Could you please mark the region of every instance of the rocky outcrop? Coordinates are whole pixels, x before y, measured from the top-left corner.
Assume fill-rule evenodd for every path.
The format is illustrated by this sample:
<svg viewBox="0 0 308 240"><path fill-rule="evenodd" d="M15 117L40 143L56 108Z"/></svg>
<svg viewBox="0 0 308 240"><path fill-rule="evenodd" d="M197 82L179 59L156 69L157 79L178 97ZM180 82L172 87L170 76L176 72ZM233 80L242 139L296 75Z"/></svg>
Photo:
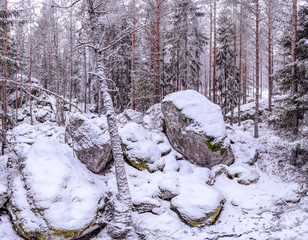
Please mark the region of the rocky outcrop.
<svg viewBox="0 0 308 240"><path fill-rule="evenodd" d="M71 148L65 144L61 144L55 141L49 140L45 141L41 140L35 142L26 155L22 159L12 160L8 163L9 169L9 190L11 194L8 204L8 208L14 227L18 234L26 239L56 240L72 239L76 239L83 236L104 225L99 217L101 216L108 201L108 193L104 181L96 175L90 173L79 161L74 155Z"/></svg>
<svg viewBox="0 0 308 240"><path fill-rule="evenodd" d="M142 122L143 127L151 131L159 132L163 132L164 130L164 120L163 115L161 109L161 105L162 104L158 103L149 108L144 115Z"/></svg>
<svg viewBox="0 0 308 240"><path fill-rule="evenodd" d="M191 162L200 166L209 168L218 164L231 164L234 160L234 156L228 139L226 135L226 131L220 107L210 101L204 96L193 90L187 90L174 93L167 96L163 99L161 107L163 115L165 120L167 136L173 148L185 156Z"/></svg>
<svg viewBox="0 0 308 240"><path fill-rule="evenodd" d="M79 160L85 164L89 170L95 173L99 173L105 170L108 163L112 158L112 151L111 147L109 134L107 129L103 130L93 123L92 124L91 120L85 117L80 114L76 114L71 117L69 124L67 125L65 134L66 136L66 140L73 148Z"/></svg>

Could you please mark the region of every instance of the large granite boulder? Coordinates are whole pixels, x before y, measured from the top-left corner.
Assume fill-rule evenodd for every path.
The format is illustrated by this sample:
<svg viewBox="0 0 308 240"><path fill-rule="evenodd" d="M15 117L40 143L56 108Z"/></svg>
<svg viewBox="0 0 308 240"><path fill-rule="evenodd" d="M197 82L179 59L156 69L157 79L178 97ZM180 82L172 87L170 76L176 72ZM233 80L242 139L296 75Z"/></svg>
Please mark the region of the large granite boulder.
<svg viewBox="0 0 308 240"><path fill-rule="evenodd" d="M110 141L110 137L107 129L103 130L93 123L91 120L80 114L74 114L71 118L69 123L66 127L65 136L66 136L66 140L73 148L79 160L85 164L89 170L95 173L99 173L105 170L108 163L112 158L112 150Z"/></svg>
<svg viewBox="0 0 308 240"><path fill-rule="evenodd" d="M105 207L108 202L108 191L103 179L87 170L74 155L73 151L68 145L59 143L52 140L37 140L31 147L27 154L21 158L9 161L8 167L10 171L9 178L9 185L10 197L7 206L15 229L19 235L26 239L56 240L73 239L79 238L103 226L105 220L101 219Z"/></svg>
<svg viewBox="0 0 308 240"><path fill-rule="evenodd" d="M189 161L203 167L209 167L209 168L218 164L231 164L234 160L234 156L231 149L230 144L226 135L226 131L220 107L210 101L204 96L193 90L185 90L168 95L163 99L161 107L163 115L165 120L167 136L173 148L185 156Z"/></svg>

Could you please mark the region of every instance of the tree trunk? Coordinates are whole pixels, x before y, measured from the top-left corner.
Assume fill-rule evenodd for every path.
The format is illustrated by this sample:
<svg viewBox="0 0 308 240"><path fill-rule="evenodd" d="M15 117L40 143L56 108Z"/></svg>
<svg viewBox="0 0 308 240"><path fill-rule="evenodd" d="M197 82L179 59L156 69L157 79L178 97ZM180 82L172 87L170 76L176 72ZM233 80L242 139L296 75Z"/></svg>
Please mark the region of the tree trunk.
<svg viewBox="0 0 308 240"><path fill-rule="evenodd" d="M236 3L234 3L233 8L233 48L234 46L233 53L233 79L231 89L232 94L231 99L231 117L230 122L231 126L233 125L234 113L234 104L235 94L234 90L235 90L236 77L237 73L236 70L237 47L237 43L236 45L237 38L236 17L236 7L237 9Z"/></svg>
<svg viewBox="0 0 308 240"><path fill-rule="evenodd" d="M260 70L259 65L259 0L256 0L256 95L255 102L256 100L255 106L255 110L254 129L254 137L257 138L259 137L259 129L258 125L259 113L259 68Z"/></svg>
<svg viewBox="0 0 308 240"><path fill-rule="evenodd" d="M72 105L73 88L73 76L72 78L73 72L73 25L72 20L73 22L72 12L72 8L70 8L70 92L69 103L70 101L69 108L70 113L71 111Z"/></svg>
<svg viewBox="0 0 308 240"><path fill-rule="evenodd" d="M132 25L133 23L132 30L132 53L131 70L131 95L132 107L134 111L135 109L135 50L136 30L136 18L135 20L136 12L136 7L135 0L133 0L132 5L133 3L133 14Z"/></svg>
<svg viewBox="0 0 308 240"><path fill-rule="evenodd" d="M292 24L292 65L293 63L292 70L292 76L293 80L292 85L293 103L295 106L295 98L298 90L298 86L296 80L296 65L295 67L296 61L296 49L297 33L296 35L297 29L297 0L293 0L293 5ZM297 106L296 108L293 112L293 134L296 135L298 134L298 115Z"/></svg>
<svg viewBox="0 0 308 240"><path fill-rule="evenodd" d="M248 67L247 56L247 47L246 45L244 52L245 65L244 66L244 77L243 92L243 104L246 104L247 102L247 83L248 73L248 69L247 65Z"/></svg>
<svg viewBox="0 0 308 240"><path fill-rule="evenodd" d="M160 9L160 1L158 0L156 0L155 12L156 16L155 33L155 44L154 49L155 47L154 64L154 70L155 88L155 102L160 102L160 84L161 80L160 53Z"/></svg>
<svg viewBox="0 0 308 240"><path fill-rule="evenodd" d="M243 9L242 7L243 5L241 0L240 5L241 3L240 10L240 27L239 32L240 36L240 45L239 62L239 79L238 96L238 114L237 119L238 117L238 126L242 125L241 124L240 112L241 106L242 88L242 49L242 29L243 26L242 21L242 15Z"/></svg>
<svg viewBox="0 0 308 240"><path fill-rule="evenodd" d="M4 102L3 106L4 116L2 119L2 128L4 133L6 133L7 127L7 81L6 83L7 75L7 63L8 62L4 61L4 66L3 75L4 79L3 90L3 102ZM8 36L8 25L9 24L5 23L5 30L4 49L4 56L6 59L8 50L7 46ZM2 145L2 155L4 155L5 145L5 140L3 140ZM5 14L7 14L8 3L7 0L5 0Z"/></svg>
<svg viewBox="0 0 308 240"><path fill-rule="evenodd" d="M29 49L30 53L29 54L29 68L28 79L30 82L29 98L30 110L30 117L31 125L33 125L33 113L32 98L31 94L32 90L32 86L31 88L32 82L32 47L32 1L30 0L30 9L29 26Z"/></svg>
<svg viewBox="0 0 308 240"><path fill-rule="evenodd" d="M175 18L174 16L173 29L173 35L172 50L172 93L173 93L175 88L174 85L175 69L175 33L176 27Z"/></svg>
<svg viewBox="0 0 308 240"><path fill-rule="evenodd" d="M88 82L87 65L87 51L85 46L83 56L84 63L83 61L84 69L84 111L86 114L87 110L87 98Z"/></svg>
<svg viewBox="0 0 308 240"><path fill-rule="evenodd" d="M216 103L216 64L217 54L216 56L217 49L216 44L217 46L217 41L216 37L217 39L216 28L216 0L214 0L214 61L213 65L214 63L213 70L213 102Z"/></svg>
<svg viewBox="0 0 308 240"><path fill-rule="evenodd" d="M209 100L212 100L212 37L213 33L212 35L213 27L213 12L212 14L213 9L212 4L212 0L210 2L210 51L209 55L210 53L209 64ZM215 1L217 0L213 0Z"/></svg>
<svg viewBox="0 0 308 240"><path fill-rule="evenodd" d="M271 0L269 0L268 3L268 108L271 113L272 109L272 88L273 90L272 81L272 58L271 60L272 54L271 52L272 48L272 39L271 32L272 28L271 9Z"/></svg>
<svg viewBox="0 0 308 240"><path fill-rule="evenodd" d="M122 151L120 138L118 133L117 122L112 100L109 93L106 81L103 57L101 51L99 51L100 47L100 30L99 17L92 1L88 0L87 2L88 6L89 20L91 32L91 39L93 43L94 49L95 59L97 62L96 74L100 82L100 90L103 94L104 106L108 124L108 128L111 140L112 149L115 165L115 171L118 190L117 199L115 202L114 223L115 224L109 225L109 235L115 238L124 238L128 231L131 224L131 219L132 203L125 169L123 153Z"/></svg>

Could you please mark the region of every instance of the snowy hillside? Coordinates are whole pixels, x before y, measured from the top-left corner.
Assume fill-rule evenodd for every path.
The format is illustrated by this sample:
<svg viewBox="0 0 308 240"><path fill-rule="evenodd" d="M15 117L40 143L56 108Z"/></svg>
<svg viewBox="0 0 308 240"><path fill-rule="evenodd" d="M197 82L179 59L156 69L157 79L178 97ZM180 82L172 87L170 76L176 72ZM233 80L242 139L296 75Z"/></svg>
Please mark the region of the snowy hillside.
<svg viewBox="0 0 308 240"><path fill-rule="evenodd" d="M125 146L124 151L127 158L126 169L133 205L132 221L135 232L128 239L144 239L148 240L163 239L260 239L303 240L308 239L308 213L307 172L290 165L288 144L280 138L263 122L260 126L260 139L253 138L253 122L249 120L244 121L241 126L226 126L228 138L232 141L232 149L235 160L230 166L219 164L211 168L201 167L186 160L181 154L174 150L162 129L157 127L157 122L163 115L151 109L144 119L136 112L130 111L118 116L120 135ZM11 145L6 157L1 157L1 197L5 195L9 186L10 205L18 208L12 220L16 227L24 226L19 232L42 231L47 234L51 229L60 229L51 234L64 234L65 238L70 239L83 235L82 239L110 239L102 222L108 219L96 209L105 209L106 204L117 192L114 166L102 174L91 173L78 159L69 146L65 144L65 128L57 126L56 122L46 121L33 126L25 122L14 128L8 134ZM16 234L11 220L6 210L1 208L0 239L17 240L22 238ZM92 123L102 128L106 127L106 119L93 114L86 114ZM73 234L65 229L85 229ZM147 159L141 164L139 158ZM25 157L16 160L16 155ZM9 175L8 186L5 175ZM5 166L8 160L9 168Z"/></svg>

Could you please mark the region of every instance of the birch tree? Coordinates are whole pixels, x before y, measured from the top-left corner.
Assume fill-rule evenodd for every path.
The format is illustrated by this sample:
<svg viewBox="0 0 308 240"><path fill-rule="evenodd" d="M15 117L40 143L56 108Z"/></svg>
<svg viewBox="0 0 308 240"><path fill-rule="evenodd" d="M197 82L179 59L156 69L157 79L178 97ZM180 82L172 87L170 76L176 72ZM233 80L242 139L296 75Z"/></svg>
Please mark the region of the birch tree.
<svg viewBox="0 0 308 240"><path fill-rule="evenodd" d="M109 225L109 234L115 238L121 238L128 233L131 222L131 215L132 205L130 193L126 174L122 149L116 121L116 115L114 109L112 100L108 90L105 73L103 49L104 49L101 40L101 34L104 29L104 25L100 23L100 16L99 12L101 12L99 8L102 4L102 0L97 1L95 0L87 0L86 3L90 28L90 38L92 45L96 62L96 71L95 76L99 79L100 87L99 91L102 91L102 95L107 119L113 154L115 165L115 169L118 191L117 198L115 202L114 223L115 224Z"/></svg>

